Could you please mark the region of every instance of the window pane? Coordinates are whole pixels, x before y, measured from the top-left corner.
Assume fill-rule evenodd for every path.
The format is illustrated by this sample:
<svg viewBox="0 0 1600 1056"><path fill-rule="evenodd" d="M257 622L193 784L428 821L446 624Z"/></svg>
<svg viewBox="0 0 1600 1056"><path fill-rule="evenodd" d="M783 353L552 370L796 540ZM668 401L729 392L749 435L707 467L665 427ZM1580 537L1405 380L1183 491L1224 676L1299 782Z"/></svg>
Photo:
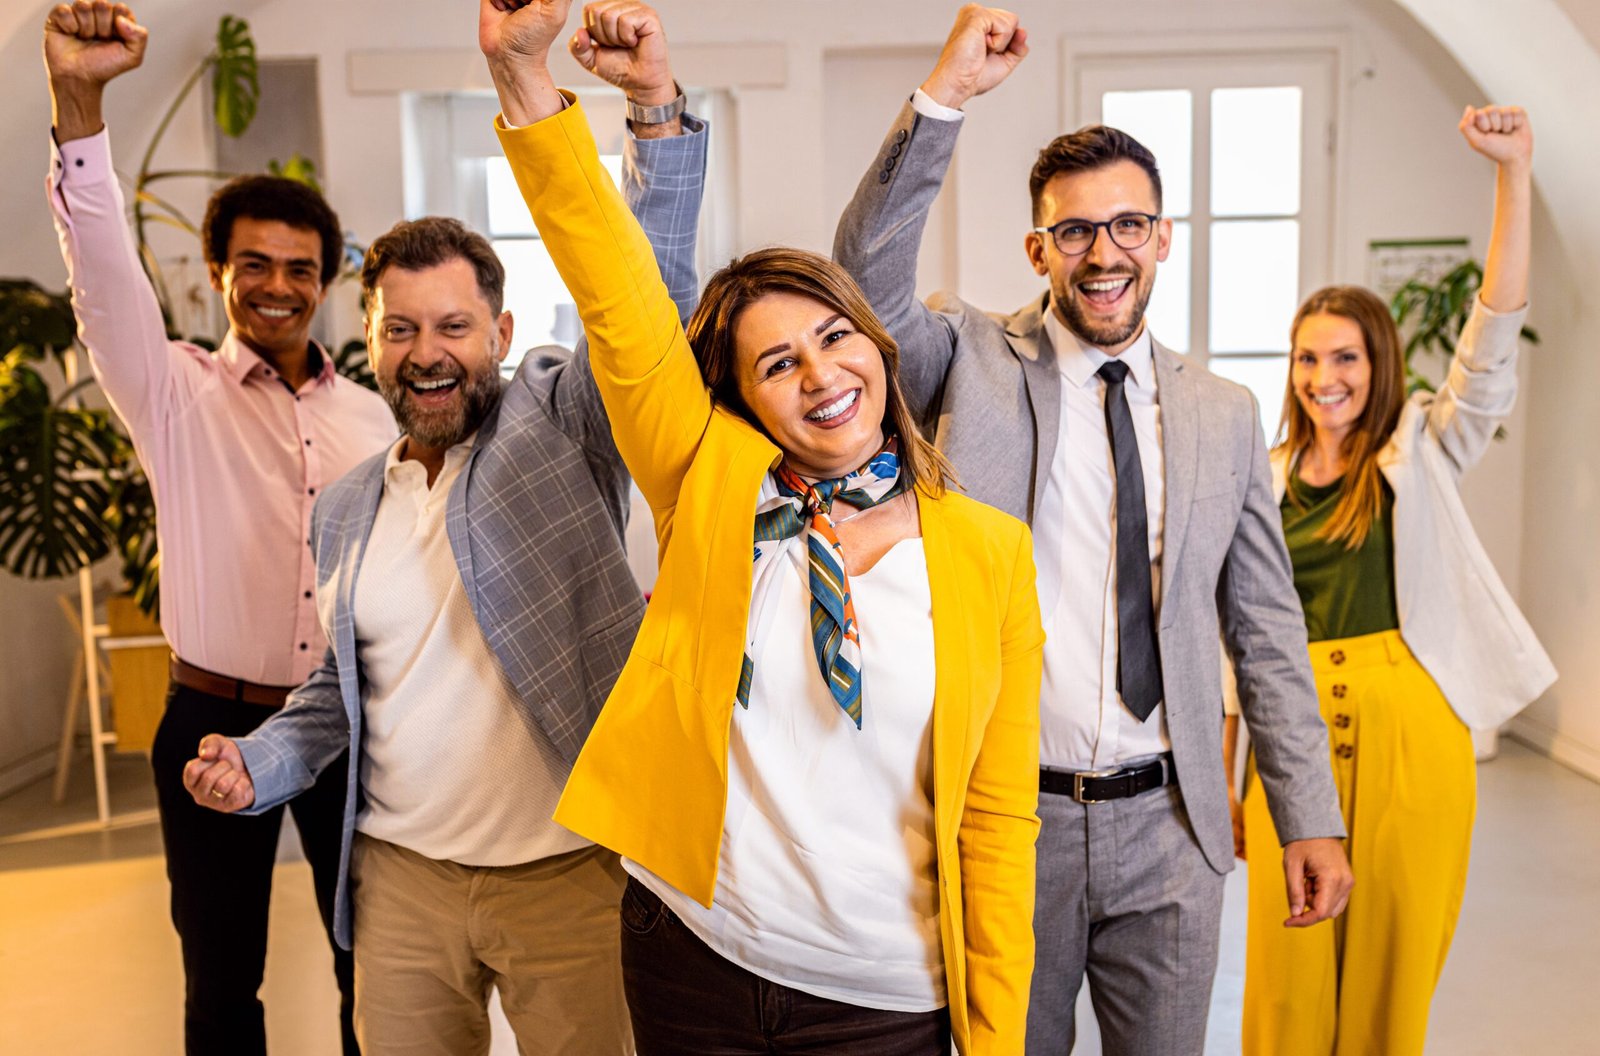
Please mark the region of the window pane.
<svg viewBox="0 0 1600 1056"><path fill-rule="evenodd" d="M1216 89L1212 94L1212 213L1216 216L1261 215L1291 215L1299 212L1301 143L1301 88L1295 87Z"/></svg>
<svg viewBox="0 0 1600 1056"><path fill-rule="evenodd" d="M506 268L505 308L512 312L514 324L512 344L503 369L509 373L519 363L527 349L552 343L573 346L582 330L574 303L558 276L544 243L537 239L498 239L492 243Z"/></svg>
<svg viewBox="0 0 1600 1056"><path fill-rule="evenodd" d="M512 174L509 162L502 156L490 156L485 159L485 168L489 231L492 236L499 238L537 237L537 231ZM602 154L599 159L617 185L621 187L622 156L618 154Z"/></svg>
<svg viewBox="0 0 1600 1056"><path fill-rule="evenodd" d="M1192 206L1192 96L1188 90L1109 91L1102 96L1102 120L1104 124L1125 131L1138 140L1155 155L1163 184L1163 214L1176 217L1189 216Z"/></svg>
<svg viewBox="0 0 1600 1056"><path fill-rule="evenodd" d="M1288 352L1288 332L1298 300L1299 222L1291 220L1217 222L1211 226L1209 352Z"/></svg>
<svg viewBox="0 0 1600 1056"><path fill-rule="evenodd" d="M1214 373L1243 385L1254 394L1260 407L1262 428L1269 445L1277 434L1287 384L1288 356L1237 357L1213 356L1206 365Z"/></svg>
<svg viewBox="0 0 1600 1056"><path fill-rule="evenodd" d="M1171 249L1168 259L1158 265L1156 280L1146 314L1153 337L1174 352L1188 352L1190 343L1191 250L1190 225L1186 222L1174 222Z"/></svg>

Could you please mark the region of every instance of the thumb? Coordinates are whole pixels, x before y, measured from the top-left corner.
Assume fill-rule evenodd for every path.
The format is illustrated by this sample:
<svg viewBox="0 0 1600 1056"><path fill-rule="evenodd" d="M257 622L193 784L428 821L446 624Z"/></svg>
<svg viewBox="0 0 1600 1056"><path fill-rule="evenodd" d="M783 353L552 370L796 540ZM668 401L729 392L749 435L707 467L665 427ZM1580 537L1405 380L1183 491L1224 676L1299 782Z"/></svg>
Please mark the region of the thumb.
<svg viewBox="0 0 1600 1056"><path fill-rule="evenodd" d="M208 734L203 737L196 752L199 758L208 762L214 761L221 755L224 739L220 734Z"/></svg>
<svg viewBox="0 0 1600 1056"><path fill-rule="evenodd" d="M595 70L598 54L590 35L586 28L579 28L569 41L569 50L574 58L582 67L591 72Z"/></svg>

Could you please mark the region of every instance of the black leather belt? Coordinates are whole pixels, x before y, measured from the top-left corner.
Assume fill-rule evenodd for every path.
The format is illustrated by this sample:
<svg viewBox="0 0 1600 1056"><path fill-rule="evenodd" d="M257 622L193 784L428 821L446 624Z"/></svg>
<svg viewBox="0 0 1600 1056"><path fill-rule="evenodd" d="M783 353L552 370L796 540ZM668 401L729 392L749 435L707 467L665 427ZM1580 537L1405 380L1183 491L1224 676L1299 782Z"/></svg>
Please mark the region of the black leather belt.
<svg viewBox="0 0 1600 1056"><path fill-rule="evenodd" d="M1089 804L1131 797L1174 782L1176 776L1170 751L1147 763L1108 770L1075 772L1040 768L1040 792L1068 796L1078 803Z"/></svg>

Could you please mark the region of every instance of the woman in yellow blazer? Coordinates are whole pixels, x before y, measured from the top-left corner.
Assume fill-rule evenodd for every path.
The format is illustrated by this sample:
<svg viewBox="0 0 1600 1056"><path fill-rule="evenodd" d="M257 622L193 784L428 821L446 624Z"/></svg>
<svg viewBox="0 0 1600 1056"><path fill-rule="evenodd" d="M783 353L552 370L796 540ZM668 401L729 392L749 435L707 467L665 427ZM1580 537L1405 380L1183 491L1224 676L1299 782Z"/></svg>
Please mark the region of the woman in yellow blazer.
<svg viewBox="0 0 1600 1056"><path fill-rule="evenodd" d="M566 16L562 1L481 0L480 38L503 103L499 137L533 217L586 326L593 369L621 452L653 512L660 550L660 577L634 649L570 777L555 820L621 854L633 878L623 902L624 969L637 1043L642 1056L683 1052L945 1053L1022 1054L1031 968L1039 681L1042 642L1028 529L1013 518L946 490L944 462L916 432L895 380L898 350L846 273L822 257L784 249L752 254L714 276L685 334L642 232L600 164L581 108L556 92L543 61Z"/></svg>

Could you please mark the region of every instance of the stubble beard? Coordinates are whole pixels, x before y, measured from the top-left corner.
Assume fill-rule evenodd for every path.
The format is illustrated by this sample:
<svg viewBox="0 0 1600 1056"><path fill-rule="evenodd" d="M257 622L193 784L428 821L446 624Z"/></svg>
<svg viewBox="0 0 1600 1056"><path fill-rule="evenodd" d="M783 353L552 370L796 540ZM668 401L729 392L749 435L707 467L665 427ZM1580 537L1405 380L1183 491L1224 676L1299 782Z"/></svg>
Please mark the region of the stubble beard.
<svg viewBox="0 0 1600 1056"><path fill-rule="evenodd" d="M460 385L461 399L454 406L436 411L424 411L407 398L412 391L399 377L378 379L380 390L389 405L402 432L422 446L435 449L446 449L460 443L473 434L498 404L505 386L496 368L491 368L479 373L466 375ZM416 378L430 376L417 373Z"/></svg>
<svg viewBox="0 0 1600 1056"><path fill-rule="evenodd" d="M1076 271L1063 283L1052 281L1052 300L1067 328L1082 339L1100 348L1113 348L1123 345L1136 335L1143 324L1147 307L1153 288L1153 278L1147 280L1145 272L1131 273L1125 270L1097 271L1090 273ZM1091 320L1084 311L1076 291L1076 284L1100 277L1131 274L1134 300L1126 321L1121 323L1108 323Z"/></svg>

